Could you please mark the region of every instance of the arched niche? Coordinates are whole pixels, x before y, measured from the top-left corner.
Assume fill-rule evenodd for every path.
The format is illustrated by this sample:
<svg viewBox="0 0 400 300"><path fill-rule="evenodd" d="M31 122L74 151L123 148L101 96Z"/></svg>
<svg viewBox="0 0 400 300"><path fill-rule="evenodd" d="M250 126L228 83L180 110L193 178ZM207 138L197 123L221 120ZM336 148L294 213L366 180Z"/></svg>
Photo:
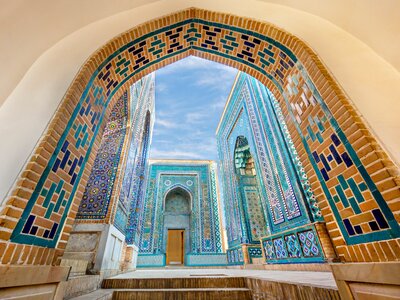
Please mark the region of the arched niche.
<svg viewBox="0 0 400 300"><path fill-rule="evenodd" d="M250 152L250 147L247 138L243 136L238 136L236 140L235 148L234 153L234 159L235 171L237 175L242 176L244 175L249 176L256 176L255 166L254 164L254 160Z"/></svg>
<svg viewBox="0 0 400 300"><path fill-rule="evenodd" d="M164 202L164 214L190 214L191 210L191 196L189 192L185 189L181 187L177 187L172 189L166 194Z"/></svg>
<svg viewBox="0 0 400 300"><path fill-rule="evenodd" d="M185 188L183 186L177 185L168 190L165 194L163 209L163 239L162 244L163 248L162 251L167 255L167 249L169 234L169 230L183 230L183 256L191 252L190 246L191 244L191 225L192 198L192 194ZM185 258L182 262L185 263Z"/></svg>
<svg viewBox="0 0 400 300"><path fill-rule="evenodd" d="M234 166L237 182L238 195L240 195L240 199L234 199L237 201L236 205L241 207L242 213L245 219L243 221L247 229L246 235L248 240L242 242L255 244L259 243L259 239L268 233L266 217L266 213L262 204L263 200L260 188L255 165L248 140L245 136L240 135L236 139L234 151Z"/></svg>

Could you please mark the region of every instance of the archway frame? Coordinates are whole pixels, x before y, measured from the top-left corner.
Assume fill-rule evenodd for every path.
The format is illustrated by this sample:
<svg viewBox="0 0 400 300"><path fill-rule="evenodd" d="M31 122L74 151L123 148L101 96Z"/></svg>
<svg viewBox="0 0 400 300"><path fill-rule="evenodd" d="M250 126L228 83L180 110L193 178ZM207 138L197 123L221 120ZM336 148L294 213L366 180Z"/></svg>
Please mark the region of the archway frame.
<svg viewBox="0 0 400 300"><path fill-rule="evenodd" d="M176 184L172 186L165 191L163 197L162 210L164 214L166 211L166 203L167 197L170 192L172 192L177 189L180 189L187 193L189 197L189 204L190 210L189 214L191 214L193 209L193 195L191 191L188 188L181 184Z"/></svg>
<svg viewBox="0 0 400 300"><path fill-rule="evenodd" d="M42 138L17 182L14 190L6 201L0 237L4 241L3 253L17 248L13 261L23 264L40 255L40 264L58 263L66 245L87 180L97 152L104 127L114 101L124 93L131 84L143 76L189 55L194 55L234 67L251 75L267 86L276 97L284 116L294 117L289 101L293 95L288 94L287 86L293 83L288 80L290 72L297 68L295 76L304 76L318 106L311 109L317 113L330 115L327 121L331 127L328 131L337 130L340 134L344 147L351 150L357 178L365 179L370 190L374 195L369 212L376 206L382 207L387 220L394 229L398 230L399 209L394 200L399 197L398 169L379 145L337 83L315 53L301 40L271 24L221 13L191 8L145 23L130 30L113 39L93 54L83 66L72 83ZM381 261L390 255L394 258L391 248L396 246L386 242L393 231L381 238L349 240L344 227L337 222L341 217L333 206L332 197L327 197L327 186L322 181L303 136L299 134L302 124L289 123L287 129L294 141L293 147L298 154L300 167L305 169L328 227L328 231L340 257L347 261ZM55 160L64 149L65 141L74 142L73 131L74 122L89 123L87 114L91 105L98 118L94 131L89 133L89 143L71 150L78 156L84 157L85 165L78 171L78 181L73 185L66 184L67 201L62 216L51 216L46 219L40 203L54 184L58 187L61 181L68 182L68 175L50 172ZM27 222L33 222L53 224L59 222L55 239L47 240L30 232L23 232ZM271 54L272 60L261 60L259 52L248 51L248 43L259 50L256 40L267 50L263 55ZM225 42L212 40L222 31L225 35ZM176 41L166 37L177 35L180 39ZM155 49L163 44L171 49ZM288 67L285 72L277 64ZM162 36L161 42L157 42L157 35ZM127 53L131 48L132 57ZM212 28L220 31L206 30ZM363 252L371 254L366 257ZM181 32L186 33L186 39Z"/></svg>

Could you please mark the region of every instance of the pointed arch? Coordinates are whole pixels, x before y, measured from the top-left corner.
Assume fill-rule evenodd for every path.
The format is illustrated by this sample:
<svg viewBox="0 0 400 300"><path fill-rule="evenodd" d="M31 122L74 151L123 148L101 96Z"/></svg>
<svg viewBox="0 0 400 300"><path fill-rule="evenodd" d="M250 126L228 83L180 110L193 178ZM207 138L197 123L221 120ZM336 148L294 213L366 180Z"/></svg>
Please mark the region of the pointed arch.
<svg viewBox="0 0 400 300"><path fill-rule="evenodd" d="M392 162L376 141L335 80L315 53L301 40L289 33L271 24L221 13L192 8L145 23L130 30L113 39L92 55L82 67L67 92L49 126L20 176L17 182L28 182L32 189L27 189L17 186L6 201L8 206L22 212L17 222L6 235L10 240L7 247L14 243L34 245L40 247L56 248L61 251L53 251L54 259L61 255L72 227L87 178L93 164L105 125L115 102L132 84L143 76L189 55L194 55L232 66L251 75L269 88L276 98L276 104L290 121L288 132L296 142L294 146L299 154L299 168L306 166L307 175L318 192L318 202L325 207L324 217L338 222L332 222L330 230L334 236L338 252L343 256L348 256L347 246L381 241L400 236L400 229L393 212L398 212L399 208L390 203L394 195L384 192L400 186L396 180ZM370 201L374 204L361 209L356 202L350 216L340 203L341 188L334 178L344 165L348 170L345 180L351 182L359 202ZM67 166L57 173L55 166L58 160L64 159L66 153L73 153L73 159L81 160L82 164L72 170ZM60 214L51 214L43 204L46 197L59 199L63 206ZM357 224L358 216L373 214L380 224L368 227ZM87 126L87 142L83 144L77 142L79 126ZM375 169L368 167L375 162L387 169L377 178L371 178ZM324 154L328 151L337 160L337 164L327 162ZM12 208L4 212L10 219L14 217ZM43 233L54 230L51 239ZM365 192L366 196L360 198L360 191ZM28 231L28 227L41 229Z"/></svg>

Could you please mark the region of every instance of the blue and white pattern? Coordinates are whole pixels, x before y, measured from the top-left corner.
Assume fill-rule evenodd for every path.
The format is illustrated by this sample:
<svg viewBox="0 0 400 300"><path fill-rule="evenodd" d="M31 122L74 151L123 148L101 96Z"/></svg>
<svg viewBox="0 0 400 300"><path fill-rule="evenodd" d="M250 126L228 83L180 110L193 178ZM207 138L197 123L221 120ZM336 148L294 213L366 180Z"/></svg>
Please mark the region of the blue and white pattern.
<svg viewBox="0 0 400 300"><path fill-rule="evenodd" d="M312 224L284 232L265 237L261 239L265 255L265 263L296 263L319 262L324 262L326 259L321 248L320 243L315 225Z"/></svg>
<svg viewBox="0 0 400 300"><path fill-rule="evenodd" d="M308 186L308 181L294 147L281 111L275 99L268 89L253 78L241 72L233 88L231 95L217 130L217 141L221 170L223 181L224 204L227 226L228 243L230 248L243 244L255 244L260 242L260 238L269 236L320 220L321 214L315 203L315 199ZM270 244L263 245L267 257L273 259L298 258L300 249L299 242L295 239L288 237L288 243L282 238L273 241L274 247L273 252ZM251 172L243 173L238 173L237 168L245 168L246 164L251 166Z"/></svg>
<svg viewBox="0 0 400 300"><path fill-rule="evenodd" d="M180 218L184 220L185 215L190 215L188 227L187 242L187 248L185 243L185 255L222 254L222 249L221 224L220 226L218 195L216 185L216 170L215 163L208 161L181 161L155 160L150 162L144 206L140 231L139 250L139 254L164 254L166 251L166 238L165 219L166 213L174 214L176 220ZM190 209L181 209L183 206L168 208L168 212L165 204L166 198L170 192L178 189L182 190L190 196Z"/></svg>

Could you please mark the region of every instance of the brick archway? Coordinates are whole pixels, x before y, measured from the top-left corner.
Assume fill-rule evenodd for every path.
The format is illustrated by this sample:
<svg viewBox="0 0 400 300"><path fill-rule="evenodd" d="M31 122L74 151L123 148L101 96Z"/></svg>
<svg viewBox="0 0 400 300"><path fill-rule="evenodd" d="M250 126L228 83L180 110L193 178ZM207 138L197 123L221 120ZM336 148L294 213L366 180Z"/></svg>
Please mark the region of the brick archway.
<svg viewBox="0 0 400 300"><path fill-rule="evenodd" d="M110 41L88 59L75 78L43 137L18 181L16 188L8 200L1 237L5 242L3 254L13 249L13 261L24 264L39 256L39 264L54 264L65 247L99 144L103 129L113 104L128 88L131 84L143 76L189 55L194 55L232 66L253 76L267 86L275 96L282 113L279 117L285 118L288 125L286 134L290 134L293 140L292 151L297 154L299 165L309 179L305 178L304 184L311 187L327 224L327 228L339 255L346 261L380 261L389 255L391 246L385 241L399 236L398 225L393 213L399 211L394 200L400 196L398 185L394 178L396 170L357 114L340 88L313 51L298 38L270 24L235 16L192 8L140 25ZM57 159L63 159L67 150L73 160L82 160L82 165L73 167L66 164L65 169L53 171ZM61 214L48 213L50 207L43 205L51 201L61 201ZM75 133L80 124L85 128L85 142ZM56 231L51 239L43 235L47 229Z"/></svg>

